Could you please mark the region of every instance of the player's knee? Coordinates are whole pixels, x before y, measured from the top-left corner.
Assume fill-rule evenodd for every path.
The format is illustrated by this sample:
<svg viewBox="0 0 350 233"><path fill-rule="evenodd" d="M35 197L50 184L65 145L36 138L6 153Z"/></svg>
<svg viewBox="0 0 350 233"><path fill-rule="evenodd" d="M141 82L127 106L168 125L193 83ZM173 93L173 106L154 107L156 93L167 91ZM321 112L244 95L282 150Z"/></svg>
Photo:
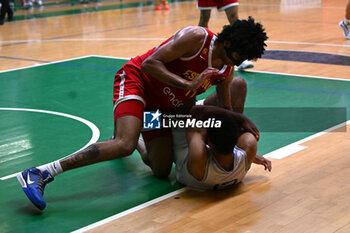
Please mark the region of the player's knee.
<svg viewBox="0 0 350 233"><path fill-rule="evenodd" d="M237 77L234 77L231 83L231 89L236 88L234 89L247 90L247 84L244 78L240 76L235 76Z"/></svg>
<svg viewBox="0 0 350 233"><path fill-rule="evenodd" d="M162 166L164 167L158 166L160 167L152 167L152 169L153 175L157 177L158 178L162 179L166 179L169 175L171 171L171 166Z"/></svg>
<svg viewBox="0 0 350 233"><path fill-rule="evenodd" d="M133 153L136 148L137 143L131 140L121 140L115 139L115 150L118 151L119 156L127 156Z"/></svg>
<svg viewBox="0 0 350 233"><path fill-rule="evenodd" d="M164 179L168 177L171 171L172 165L172 160L168 159L158 159L157 161L153 160L151 161L151 165L152 171L154 175L155 176L159 178Z"/></svg>

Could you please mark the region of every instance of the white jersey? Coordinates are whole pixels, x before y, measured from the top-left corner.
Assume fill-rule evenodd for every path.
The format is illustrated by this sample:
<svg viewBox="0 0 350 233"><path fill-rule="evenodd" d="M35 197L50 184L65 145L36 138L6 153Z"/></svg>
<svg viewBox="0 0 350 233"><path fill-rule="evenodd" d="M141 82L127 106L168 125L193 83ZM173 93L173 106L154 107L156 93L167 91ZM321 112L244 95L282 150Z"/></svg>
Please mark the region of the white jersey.
<svg viewBox="0 0 350 233"><path fill-rule="evenodd" d="M202 180L200 181L193 177L189 172L187 168L188 158L188 147L184 130L179 130L173 129L173 143L175 151L176 171L176 177L177 181L185 185L190 188L194 189L205 190L213 190L224 189L229 188L240 182L244 177L248 171L247 162L247 157L246 152L236 146L233 152L234 156L233 169L230 171L226 171L216 160L209 146L207 148L209 156L208 161L206 165L206 169L205 174Z"/></svg>

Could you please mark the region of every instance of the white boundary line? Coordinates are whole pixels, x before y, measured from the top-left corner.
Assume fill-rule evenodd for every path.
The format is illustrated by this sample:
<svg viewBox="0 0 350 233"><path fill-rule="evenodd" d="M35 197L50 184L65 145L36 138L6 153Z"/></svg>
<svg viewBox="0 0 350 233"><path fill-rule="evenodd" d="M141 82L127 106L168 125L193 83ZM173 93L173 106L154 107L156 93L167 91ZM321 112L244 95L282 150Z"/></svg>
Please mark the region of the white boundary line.
<svg viewBox="0 0 350 233"><path fill-rule="evenodd" d="M0 70L0 74L3 73L25 69L41 66L43 66L53 64L64 62L68 61L81 59L91 57L93 57L93 55L88 55L84 56L73 58L61 60L50 62L45 63L43 64L39 64L33 65L17 68L1 71Z"/></svg>
<svg viewBox="0 0 350 233"><path fill-rule="evenodd" d="M120 57L105 56L101 55L85 55L87 56L83 56L72 58L66 59L54 61L52 62L48 62L41 64L37 64L23 67L17 68L1 71L0 70L0 74L3 73L14 71L16 71L24 69L32 68L40 66L42 66L59 63L64 62L81 59L85 58L96 57L108 58L115 59L119 59L128 60L132 58Z"/></svg>
<svg viewBox="0 0 350 233"><path fill-rule="evenodd" d="M186 189L187 188L184 188L177 190L165 195L147 202L127 210L120 213L107 218L92 224L79 229L72 232L73 233L82 233L100 226L120 218L127 215L135 212L145 208L162 201L178 194L183 193Z"/></svg>
<svg viewBox="0 0 350 233"><path fill-rule="evenodd" d="M83 118L68 114L59 112L51 111L36 109L16 108L0 108L0 110L13 111L21 111L34 112L43 113L61 116L64 117L76 120L83 123L88 126L91 130L92 132L92 136L89 142L84 146L80 149L78 151L83 150L85 148L91 144L96 142L99 138L100 136L100 132L97 126L91 122ZM1 176L0 180L5 180L16 176L19 172L16 172L16 173L2 177Z"/></svg>
<svg viewBox="0 0 350 233"><path fill-rule="evenodd" d="M276 74L284 76L296 76L305 78L322 79L338 81L346 81L346 82L350 81L350 79L333 78L329 77L316 76L306 75L298 74L282 73L276 72L260 71L250 70L246 70L243 72L250 73L257 73L272 74Z"/></svg>
<svg viewBox="0 0 350 233"><path fill-rule="evenodd" d="M305 146L301 146L300 144L304 143L311 140L323 135L327 133L350 124L350 120L347 121L327 129L321 132L312 135L300 140L280 148L266 154L263 156L266 157L276 159L282 159L293 154L309 147Z"/></svg>
<svg viewBox="0 0 350 233"><path fill-rule="evenodd" d="M133 57L125 58L127 57L116 57L112 56L98 55L89 55L92 57L99 57L104 58L119 59L125 60L129 60Z"/></svg>

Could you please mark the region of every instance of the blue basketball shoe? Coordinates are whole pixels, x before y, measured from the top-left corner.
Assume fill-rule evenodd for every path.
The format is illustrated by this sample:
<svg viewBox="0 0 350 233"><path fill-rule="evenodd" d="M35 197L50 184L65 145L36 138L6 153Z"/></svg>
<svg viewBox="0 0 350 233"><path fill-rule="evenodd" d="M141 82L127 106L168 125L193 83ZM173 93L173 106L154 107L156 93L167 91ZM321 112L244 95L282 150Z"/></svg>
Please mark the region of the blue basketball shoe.
<svg viewBox="0 0 350 233"><path fill-rule="evenodd" d="M30 168L22 172L17 175L17 178L21 185L23 190L29 199L35 206L41 210L45 209L46 205L46 203L43 198L44 193L44 189L47 183L49 183L54 180L54 177L46 170L43 172L36 168Z"/></svg>

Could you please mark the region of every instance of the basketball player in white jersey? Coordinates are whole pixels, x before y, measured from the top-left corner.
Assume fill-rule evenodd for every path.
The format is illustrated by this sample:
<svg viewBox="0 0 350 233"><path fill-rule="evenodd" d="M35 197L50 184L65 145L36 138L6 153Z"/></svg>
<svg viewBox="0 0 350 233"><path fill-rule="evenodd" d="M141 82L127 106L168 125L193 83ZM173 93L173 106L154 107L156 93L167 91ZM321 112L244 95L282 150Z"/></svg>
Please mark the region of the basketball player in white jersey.
<svg viewBox="0 0 350 233"><path fill-rule="evenodd" d="M211 190L226 189L232 187L243 179L249 170L251 163L263 165L265 169L271 171L271 162L262 156L256 154L257 150L257 139L251 132L241 132L241 127L239 123L241 118L241 114L213 106L194 106L191 111L192 117L198 120L202 120L215 119L215 121L221 121L221 128L189 128L185 131L180 129L173 129L173 142L176 164L176 180L190 188L200 190Z"/></svg>

